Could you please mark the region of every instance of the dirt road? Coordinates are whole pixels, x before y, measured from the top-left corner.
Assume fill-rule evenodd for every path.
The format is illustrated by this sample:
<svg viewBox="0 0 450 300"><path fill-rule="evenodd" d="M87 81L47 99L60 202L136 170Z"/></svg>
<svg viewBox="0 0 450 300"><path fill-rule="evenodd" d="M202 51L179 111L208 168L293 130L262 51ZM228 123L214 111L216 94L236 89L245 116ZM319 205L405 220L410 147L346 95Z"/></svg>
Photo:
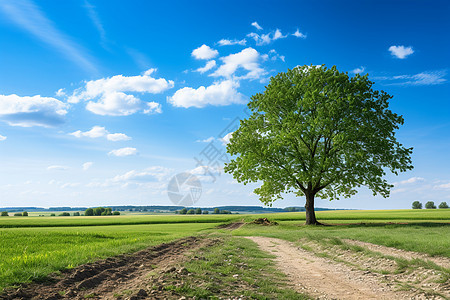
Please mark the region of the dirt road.
<svg viewBox="0 0 450 300"><path fill-rule="evenodd" d="M305 250L287 241L274 238L262 237L246 237L258 244L261 249L276 256L275 260L280 270L286 273L294 288L300 292L305 292L318 299L443 299L450 297L449 288L449 283L432 283L439 276L434 271L418 269L409 273L406 279L404 274L395 274L395 261L388 262L385 258L370 257L363 257L364 253L353 253L349 250L339 252L339 247L324 247L311 241L303 241L307 249L318 249L320 254ZM366 265L368 259L373 270L367 270ZM418 281L422 281L425 290L417 286ZM380 267L386 270L377 273L374 269ZM425 276L429 272L435 273Z"/></svg>

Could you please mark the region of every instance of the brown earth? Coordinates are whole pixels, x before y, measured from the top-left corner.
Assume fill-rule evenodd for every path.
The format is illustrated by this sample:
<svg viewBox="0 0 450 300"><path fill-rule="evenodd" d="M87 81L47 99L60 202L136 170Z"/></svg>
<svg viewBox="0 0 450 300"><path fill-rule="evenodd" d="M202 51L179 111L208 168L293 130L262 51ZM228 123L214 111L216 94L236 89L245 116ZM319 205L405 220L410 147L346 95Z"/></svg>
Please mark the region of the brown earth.
<svg viewBox="0 0 450 300"><path fill-rule="evenodd" d="M10 290L0 296L0 299L84 299L88 298L97 299L178 299L182 296L164 289L164 281L158 276L151 275L177 271L173 265L182 263L188 258L187 254L201 247L207 247L215 244L217 240L207 238L189 237L169 243L163 244L140 251L133 254L121 255L81 266L64 272L59 276L51 277L48 284L36 283L23 286L16 290ZM187 271L179 269L181 273Z"/></svg>
<svg viewBox="0 0 450 300"><path fill-rule="evenodd" d="M353 250L343 245L336 245L307 240L300 240L301 247L287 241L274 238L262 237L247 237L258 244L261 249L276 256L275 260L280 270L287 274L293 286L297 291L306 293L318 299L450 299L450 284L447 280L441 283L443 274L436 270L413 266L404 270L399 269L395 261L382 256L370 255L370 252Z"/></svg>
<svg viewBox="0 0 450 300"><path fill-rule="evenodd" d="M246 223L242 222L234 222L236 223L224 224L219 226L216 228L221 229L234 230L238 229L244 225Z"/></svg>

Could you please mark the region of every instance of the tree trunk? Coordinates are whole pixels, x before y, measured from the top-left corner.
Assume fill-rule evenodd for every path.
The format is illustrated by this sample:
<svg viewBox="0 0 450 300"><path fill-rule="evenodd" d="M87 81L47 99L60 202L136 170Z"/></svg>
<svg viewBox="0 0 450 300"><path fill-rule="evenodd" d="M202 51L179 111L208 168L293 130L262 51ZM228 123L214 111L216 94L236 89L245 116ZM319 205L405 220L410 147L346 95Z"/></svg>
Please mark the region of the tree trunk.
<svg viewBox="0 0 450 300"><path fill-rule="evenodd" d="M315 215L314 205L314 201L315 193L314 195L311 191L310 193L306 193L306 202L305 206L306 214L306 225L323 225L322 223L318 222Z"/></svg>

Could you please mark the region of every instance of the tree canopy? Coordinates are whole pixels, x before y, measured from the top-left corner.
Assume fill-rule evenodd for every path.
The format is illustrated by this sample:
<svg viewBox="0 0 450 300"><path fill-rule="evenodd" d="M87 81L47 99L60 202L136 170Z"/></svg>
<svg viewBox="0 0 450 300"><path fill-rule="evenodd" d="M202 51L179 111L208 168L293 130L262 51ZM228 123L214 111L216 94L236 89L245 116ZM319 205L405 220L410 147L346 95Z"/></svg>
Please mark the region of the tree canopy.
<svg viewBox="0 0 450 300"><path fill-rule="evenodd" d="M262 182L261 186L254 191L267 206L281 197L283 193L293 192L298 196L306 196L306 224L318 224L314 212L314 196L330 200L353 196L359 187L366 186L376 194L387 197L392 186L383 178L387 171L397 174L413 168L411 161L412 148L406 148L395 138L395 132L404 122L403 117L389 110L389 100L393 97L383 91L374 90L368 75L349 77L347 73L339 72L336 67L328 68L324 66L302 66L274 76L264 91L253 96L248 104L251 114L247 119L241 120L240 127L233 133L226 150L234 157L225 167L225 171L231 173L236 180L245 184L252 182Z"/></svg>

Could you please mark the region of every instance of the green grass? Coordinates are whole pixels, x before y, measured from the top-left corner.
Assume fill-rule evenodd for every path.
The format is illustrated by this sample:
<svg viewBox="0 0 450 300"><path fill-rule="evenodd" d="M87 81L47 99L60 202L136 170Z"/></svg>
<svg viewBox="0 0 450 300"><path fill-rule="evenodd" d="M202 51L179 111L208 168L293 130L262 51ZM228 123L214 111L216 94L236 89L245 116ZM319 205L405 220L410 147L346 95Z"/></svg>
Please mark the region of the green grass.
<svg viewBox="0 0 450 300"><path fill-rule="evenodd" d="M300 226L299 222L285 221L281 221L279 226L261 226L249 224L240 229L233 231L233 235L250 236L266 236L284 239L291 241L296 241L302 238L306 238L317 240L340 238L353 239L405 250L450 257L450 224L446 223L429 223L397 224L379 224L324 226Z"/></svg>
<svg viewBox="0 0 450 300"><path fill-rule="evenodd" d="M380 211L326 211L317 213L319 220L325 223L348 224L346 225L319 227L315 226L300 226L304 221L305 212L255 215L132 215L89 217L0 217L0 290L8 286L33 280L44 280L49 273L118 254L135 251L150 246L207 231L222 223L244 220L249 221L262 217L278 221L281 225L268 227L248 225L231 233L235 235L261 235L281 238L294 241L304 237L318 240L326 238L349 238L414 251L450 257L450 210L402 210ZM410 223L408 224L382 224L389 223Z"/></svg>
<svg viewBox="0 0 450 300"><path fill-rule="evenodd" d="M187 236L195 235L214 227L215 223L197 223L185 224L176 224L134 225L114 226L78 227L19 228L0 229L0 238L1 242L0 251L0 291L4 288L19 283L44 280L49 273L68 268L72 268L81 264L124 253L131 252L150 246L170 241Z"/></svg>
<svg viewBox="0 0 450 300"><path fill-rule="evenodd" d="M183 265L190 274L182 279L184 284L176 286L180 281L177 277L172 278L168 275L168 281L174 281L165 288L189 297L196 297L202 299L219 299L218 295L222 298L238 298L243 294L245 298L258 299L311 299L307 296L296 292L289 286L285 275L276 269L272 259L274 256L261 251L254 242L247 239L219 235L221 241L214 246L197 250L188 262Z"/></svg>

